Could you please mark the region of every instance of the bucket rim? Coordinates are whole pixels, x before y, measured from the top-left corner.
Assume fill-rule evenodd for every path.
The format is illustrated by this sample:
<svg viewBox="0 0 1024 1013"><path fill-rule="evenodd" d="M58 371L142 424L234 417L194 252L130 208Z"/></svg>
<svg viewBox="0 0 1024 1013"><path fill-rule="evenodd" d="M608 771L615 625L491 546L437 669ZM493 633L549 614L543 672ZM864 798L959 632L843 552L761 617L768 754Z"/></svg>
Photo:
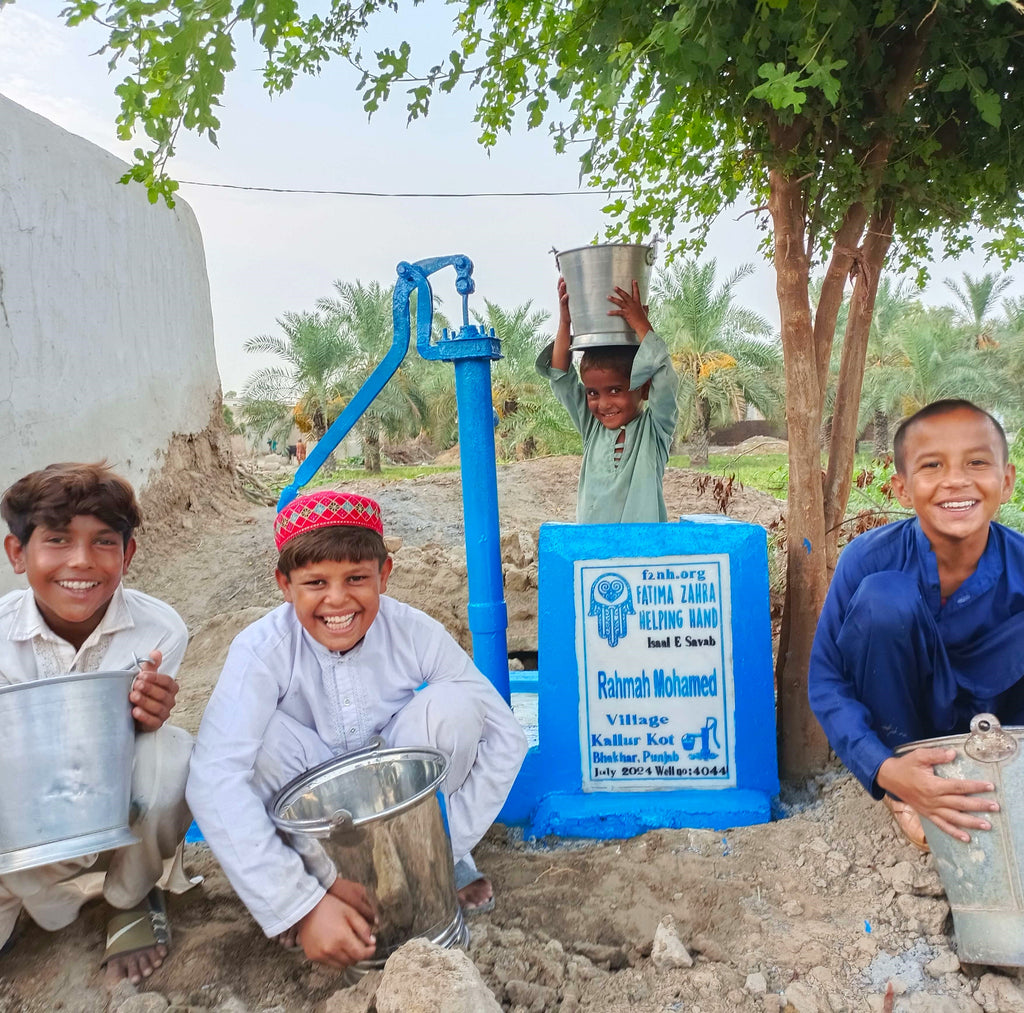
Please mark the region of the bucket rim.
<svg viewBox="0 0 1024 1013"><path fill-rule="evenodd" d="M919 748L937 748L948 747L955 748L964 744L971 734L969 731L937 737L917 740L899 745L895 750L895 755L901 756ZM1024 740L1024 725L1002 725L1001 730Z"/></svg>
<svg viewBox="0 0 1024 1013"><path fill-rule="evenodd" d="M566 249L555 251L554 255L557 263L558 258L565 255L578 252L585 250L592 250L613 248L650 250L656 252L656 245L653 243L594 243Z"/></svg>
<svg viewBox="0 0 1024 1013"><path fill-rule="evenodd" d="M75 673L8 684L0 686L0 696L33 687L45 686L50 687L72 683L106 679L127 679L133 682L137 673L133 670L122 669L82 673Z"/></svg>
<svg viewBox="0 0 1024 1013"><path fill-rule="evenodd" d="M269 815L277 828L287 832L322 836L335 829L335 823L329 818L298 820L280 816L280 810L290 803L296 795L312 787L314 783L346 766L378 765L384 759L426 757L442 761L440 771L430 783L401 802L380 812L354 818L346 822L346 826L357 828L398 815L412 808L425 798L434 794L446 778L450 764L449 758L443 751L427 746L418 746L368 750L360 749L333 757L293 778L274 795L269 808Z"/></svg>

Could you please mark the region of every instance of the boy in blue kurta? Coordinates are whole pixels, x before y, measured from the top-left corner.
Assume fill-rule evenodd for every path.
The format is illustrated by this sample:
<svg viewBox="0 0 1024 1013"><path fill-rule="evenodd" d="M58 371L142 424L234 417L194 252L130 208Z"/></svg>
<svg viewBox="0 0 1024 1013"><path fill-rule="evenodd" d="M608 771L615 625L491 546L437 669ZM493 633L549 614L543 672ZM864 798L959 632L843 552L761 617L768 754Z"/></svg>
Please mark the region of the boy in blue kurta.
<svg viewBox="0 0 1024 1013"><path fill-rule="evenodd" d="M919 748L897 758L894 751L906 742L966 732L975 713L994 713L1004 725L1024 722L1024 537L992 520L1013 492L1015 474L1002 428L992 416L964 400L934 402L904 422L895 435L893 488L900 502L917 516L861 534L842 553L820 618L811 655L809 691L811 705L838 756L876 798L884 797L906 836L921 849L927 848L918 813L959 840L969 841L968 829L990 830L989 822L978 814L998 810L998 804L977 794L994 790L992 784L938 777L932 767L955 757L951 748Z"/></svg>
<svg viewBox="0 0 1024 1013"><path fill-rule="evenodd" d="M678 414L676 399L678 383L665 342L652 330L635 280L630 294L618 287L608 300L616 306L608 314L621 316L640 338L640 346L602 346L586 350L580 363L578 378L571 367L569 307L564 279L559 279L560 324L555 339L538 355L537 372L550 380L553 393L566 408L583 439L583 455L578 488L577 521L584 523L654 522L667 521L662 482Z"/></svg>

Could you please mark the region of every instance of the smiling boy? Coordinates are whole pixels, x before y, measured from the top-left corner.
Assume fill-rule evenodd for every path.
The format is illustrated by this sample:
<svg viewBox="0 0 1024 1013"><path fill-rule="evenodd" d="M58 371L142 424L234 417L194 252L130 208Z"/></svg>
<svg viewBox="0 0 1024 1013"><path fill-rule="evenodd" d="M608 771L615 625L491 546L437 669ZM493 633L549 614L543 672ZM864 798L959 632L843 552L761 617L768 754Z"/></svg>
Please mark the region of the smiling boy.
<svg viewBox="0 0 1024 1013"><path fill-rule="evenodd" d="M578 487L577 522L585 523L656 522L668 520L663 491L663 477L678 416L676 397L678 382L664 341L652 329L635 280L630 293L618 287L608 298L615 306L607 313L622 317L638 336L640 346L611 345L588 348L581 359L578 378L571 367L570 334L571 323L564 279L558 281L560 316L555 340L541 351L535 366L539 374L549 379L553 393L566 409L583 439L583 454Z"/></svg>
<svg viewBox="0 0 1024 1013"><path fill-rule="evenodd" d="M978 795L993 790L991 783L940 778L932 768L953 758L953 749L918 748L898 758L894 751L906 742L966 732L975 713L992 712L1005 724L1024 724L1024 536L993 521L1012 493L1016 476L1002 428L992 416L966 400L946 400L930 404L902 423L894 438L894 493L916 516L859 535L842 553L819 622L812 652L809 679L810 703L838 756L876 798L884 798L905 835L920 848L927 847L918 813L957 839L969 841L969 830L991 829L982 813L997 811L998 803Z"/></svg>
<svg viewBox="0 0 1024 1013"><path fill-rule="evenodd" d="M167 723L178 688L175 678L189 638L183 622L170 605L121 584L137 547L133 533L141 518L132 487L103 464L52 464L15 482L3 495L0 511L10 530L3 542L13 571L26 577L30 588L0 597L0 686L88 672L130 668L136 655L149 658L133 683L127 701L137 730L132 777L132 831L140 842L98 855L92 854L0 876L0 945L12 944L17 918L23 909L44 929L56 930L73 922L83 902L101 892L115 911L109 923L104 961L110 978L127 977L135 983L153 973L167 955L171 935L158 882L179 893L191 885L181 871L181 843L191 820L183 797L192 737Z"/></svg>
<svg viewBox="0 0 1024 1013"><path fill-rule="evenodd" d="M389 746L435 746L451 758L444 788L460 903L469 914L493 906L491 884L474 867L470 853L498 813L526 753L526 740L507 704L440 624L423 613L385 596L393 564L384 541L380 506L373 500L353 494L326 490L297 498L279 512L274 528L279 555L276 578L286 601L235 638L201 724L186 792L199 826L237 893L268 936L278 936L285 945L298 942L310 959L340 968L374 956L373 910L364 889L318 853L302 856L278 835L267 808L275 793L293 778L335 756L364 747L378 734Z"/></svg>

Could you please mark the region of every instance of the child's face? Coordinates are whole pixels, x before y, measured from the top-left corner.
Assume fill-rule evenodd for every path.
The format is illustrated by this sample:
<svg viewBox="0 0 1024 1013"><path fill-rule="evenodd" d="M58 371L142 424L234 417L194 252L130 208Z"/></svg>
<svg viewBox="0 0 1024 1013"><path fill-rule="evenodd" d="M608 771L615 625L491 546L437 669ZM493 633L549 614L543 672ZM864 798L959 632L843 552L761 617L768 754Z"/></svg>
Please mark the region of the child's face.
<svg viewBox="0 0 1024 1013"><path fill-rule="evenodd" d="M951 546L987 534L989 522L997 515L1000 505L1010 499L1015 479L1015 468L1005 460L1001 442L991 422L984 416L968 409L959 409L917 422L907 432L904 447L903 472L893 476L893 488L901 504L914 510L922 528L934 548L939 542Z"/></svg>
<svg viewBox="0 0 1024 1013"><path fill-rule="evenodd" d="M647 397L649 383L635 390L629 390L629 377L617 370L603 367L590 367L581 377L585 390L587 406L591 413L608 429L618 429L630 422L640 413L643 400Z"/></svg>
<svg viewBox="0 0 1024 1013"><path fill-rule="evenodd" d="M7 535L4 542L8 557L15 571L26 575L40 612L50 629L78 647L98 625L135 552L134 538L125 545L123 535L94 515L76 515L62 530L39 526L33 530L25 546L13 535Z"/></svg>
<svg viewBox="0 0 1024 1013"><path fill-rule="evenodd" d="M292 604L299 622L315 640L332 651L345 652L357 645L364 637L378 614L381 594L385 592L393 561L389 557L382 566L374 559L363 561L323 561L296 568L288 576L277 570L276 578L286 600Z"/></svg>

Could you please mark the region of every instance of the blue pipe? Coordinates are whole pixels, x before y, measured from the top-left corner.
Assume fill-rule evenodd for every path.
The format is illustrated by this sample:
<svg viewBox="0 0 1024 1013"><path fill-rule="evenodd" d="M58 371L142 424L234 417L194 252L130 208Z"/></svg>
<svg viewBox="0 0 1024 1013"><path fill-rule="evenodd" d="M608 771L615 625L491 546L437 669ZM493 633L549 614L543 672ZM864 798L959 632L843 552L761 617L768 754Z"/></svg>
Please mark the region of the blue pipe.
<svg viewBox="0 0 1024 1013"><path fill-rule="evenodd" d="M507 607L504 599L498 516L497 485L489 358L471 358L455 361L456 393L459 425L462 491L469 591L468 621L473 643L474 661L508 703L510 696L507 644Z"/></svg>
<svg viewBox="0 0 1024 1013"><path fill-rule="evenodd" d="M413 289L419 291L418 305L432 307L431 290L425 276L412 270L402 271L411 265L399 264L399 278L393 291L393 340L388 352L296 471L292 482L282 490L277 505L278 512L294 499L302 487L310 481L395 373L408 351L410 338L410 296ZM429 341L432 311L426 315L426 334ZM422 312L417 319L418 342L422 331Z"/></svg>

